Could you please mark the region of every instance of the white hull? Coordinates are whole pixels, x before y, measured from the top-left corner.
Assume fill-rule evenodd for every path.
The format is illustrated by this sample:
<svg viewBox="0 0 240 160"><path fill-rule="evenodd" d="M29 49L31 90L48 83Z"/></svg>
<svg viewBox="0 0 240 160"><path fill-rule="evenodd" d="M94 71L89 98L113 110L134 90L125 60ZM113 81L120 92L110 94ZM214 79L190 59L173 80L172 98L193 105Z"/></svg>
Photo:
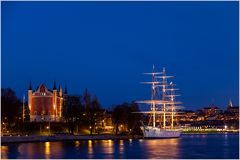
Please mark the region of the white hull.
<svg viewBox="0 0 240 160"><path fill-rule="evenodd" d="M157 138L155 139L160 138L158 139L163 138L179 138L181 134L181 131L172 129L161 129L156 127L146 126L145 127L141 127L142 130L144 135L144 138Z"/></svg>

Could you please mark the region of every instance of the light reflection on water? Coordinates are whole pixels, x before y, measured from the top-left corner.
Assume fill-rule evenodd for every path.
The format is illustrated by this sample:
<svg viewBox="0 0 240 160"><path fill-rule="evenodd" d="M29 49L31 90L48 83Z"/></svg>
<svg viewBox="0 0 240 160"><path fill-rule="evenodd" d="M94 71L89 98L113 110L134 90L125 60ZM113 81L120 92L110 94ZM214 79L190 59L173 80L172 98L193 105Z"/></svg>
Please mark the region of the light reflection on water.
<svg viewBox="0 0 240 160"><path fill-rule="evenodd" d="M10 144L10 146L4 146L10 148L11 148L12 145L17 145L17 150L15 153L13 150L13 154L14 155L10 155L11 156L15 156L16 153L16 158L20 158L23 159L28 157L31 158L39 158L39 155L41 155L41 158L49 159L56 156L60 155L64 148L62 146L62 142L41 142L37 143L26 143ZM10 153L11 154L12 152ZM8 156L9 157L9 154Z"/></svg>
<svg viewBox="0 0 240 160"><path fill-rule="evenodd" d="M113 141L111 140L106 140L108 141L104 141L102 144L103 149L103 153L109 154L113 154L113 150L114 146L113 145Z"/></svg>
<svg viewBox="0 0 240 160"><path fill-rule="evenodd" d="M119 140L119 153L122 154L124 153L124 140Z"/></svg>
<svg viewBox="0 0 240 160"><path fill-rule="evenodd" d="M76 149L78 149L80 145L80 141L75 141L75 145Z"/></svg>
<svg viewBox="0 0 240 160"><path fill-rule="evenodd" d="M93 157L93 146L92 142L93 144L92 140L88 140L88 154L90 159L94 158Z"/></svg>
<svg viewBox="0 0 240 160"><path fill-rule="evenodd" d="M1 159L7 159L8 157L8 146L1 146Z"/></svg>
<svg viewBox="0 0 240 160"><path fill-rule="evenodd" d="M44 143L45 147L45 155L46 157L44 158L49 159L50 157L50 142L46 142Z"/></svg>
<svg viewBox="0 0 240 160"><path fill-rule="evenodd" d="M112 140L104 140L102 141L97 141L99 142L97 147L101 147L101 152L106 155L108 156L105 158L115 158L113 157L114 151L114 141Z"/></svg>
<svg viewBox="0 0 240 160"><path fill-rule="evenodd" d="M225 135L186 135L178 139L170 139L140 140L94 140L80 141L52 142L23 143L15 143L1 146L1 158L5 159L8 158L32 158L45 159L56 158L60 159L67 158L79 158L83 159L90 158L106 158L106 159L123 158L187 158L238 158L239 153L238 140L238 135L233 136Z"/></svg>
<svg viewBox="0 0 240 160"><path fill-rule="evenodd" d="M161 140L156 139L154 140L148 140L144 141L145 149L146 147L148 151L147 154L154 156L152 157L165 158L175 158L179 157L179 143L180 139L159 139Z"/></svg>

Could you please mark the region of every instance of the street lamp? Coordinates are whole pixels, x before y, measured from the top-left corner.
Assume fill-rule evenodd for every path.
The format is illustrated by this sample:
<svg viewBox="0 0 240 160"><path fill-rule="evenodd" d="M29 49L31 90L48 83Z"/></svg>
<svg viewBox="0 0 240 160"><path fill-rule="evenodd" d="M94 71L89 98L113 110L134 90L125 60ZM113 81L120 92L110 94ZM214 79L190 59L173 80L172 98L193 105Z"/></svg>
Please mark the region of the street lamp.
<svg viewBox="0 0 240 160"><path fill-rule="evenodd" d="M224 126L225 130L227 129L227 125Z"/></svg>

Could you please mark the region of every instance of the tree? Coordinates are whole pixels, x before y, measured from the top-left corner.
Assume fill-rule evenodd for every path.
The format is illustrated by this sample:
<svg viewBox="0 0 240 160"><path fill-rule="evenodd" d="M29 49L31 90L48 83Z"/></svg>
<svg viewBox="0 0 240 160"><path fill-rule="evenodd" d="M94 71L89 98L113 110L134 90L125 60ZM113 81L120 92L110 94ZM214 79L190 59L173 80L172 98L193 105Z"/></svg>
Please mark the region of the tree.
<svg viewBox="0 0 240 160"><path fill-rule="evenodd" d="M143 116L144 115L140 113L136 113L140 111L138 106L139 105L135 103L131 103L129 106L129 110L128 114L129 114L127 122L128 130L130 130L130 135L131 133L133 137L136 134L141 134L142 132L140 128L141 124L140 121L142 120Z"/></svg>
<svg viewBox="0 0 240 160"><path fill-rule="evenodd" d="M67 101L67 107L66 118L68 125L69 132L70 134L74 134L75 127L79 125L83 117L84 109L81 103L81 97L79 96L68 96Z"/></svg>
<svg viewBox="0 0 240 160"><path fill-rule="evenodd" d="M17 97L12 89L8 88L1 88L1 121L7 124L7 126L10 126L10 129L14 127L19 121L19 117L22 117L22 103Z"/></svg>
<svg viewBox="0 0 240 160"><path fill-rule="evenodd" d="M89 111L91 107L91 98L90 94L86 88L83 95L83 106L84 106L86 111Z"/></svg>
<svg viewBox="0 0 240 160"><path fill-rule="evenodd" d="M119 124L122 124L127 125L127 129L129 130L132 135L137 134L138 134L141 132L140 127L140 121L142 118L142 114L137 113L133 113L139 111L138 105L135 103L130 103L132 104L126 103L122 103L124 104L117 105L115 108L114 106L112 118L113 118L113 123L115 127L115 134L117 135L119 131Z"/></svg>
<svg viewBox="0 0 240 160"><path fill-rule="evenodd" d="M90 130L90 134L92 134L93 130L95 130L95 126L96 128L95 123L96 123L99 116L100 116L101 106L96 96L95 94L91 102L91 106L89 116L90 126L91 126Z"/></svg>
<svg viewBox="0 0 240 160"><path fill-rule="evenodd" d="M90 130L90 134L92 134L92 128L90 120L91 114L91 98L90 94L86 88L83 94L83 104L85 111L85 123L88 127L89 125Z"/></svg>
<svg viewBox="0 0 240 160"><path fill-rule="evenodd" d="M127 119L128 114L127 113L126 108L127 110L127 105L125 102L124 104L118 105L115 107L114 108L112 114L113 123L115 127L115 133L117 136L119 129L119 124L125 124Z"/></svg>
<svg viewBox="0 0 240 160"><path fill-rule="evenodd" d="M85 108L86 114L86 123L89 125L90 131L91 136L92 134L95 129L95 124L97 121L101 108L101 106L96 96L96 94L91 100L91 96L87 89L86 89L83 95L83 104Z"/></svg>

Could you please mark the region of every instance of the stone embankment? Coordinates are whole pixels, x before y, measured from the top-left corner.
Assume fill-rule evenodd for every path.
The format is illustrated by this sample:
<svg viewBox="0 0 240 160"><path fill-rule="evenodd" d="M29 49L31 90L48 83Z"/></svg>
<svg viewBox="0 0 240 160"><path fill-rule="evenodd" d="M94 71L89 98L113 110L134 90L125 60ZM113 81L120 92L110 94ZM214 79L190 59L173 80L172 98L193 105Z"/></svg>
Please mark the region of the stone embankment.
<svg viewBox="0 0 240 160"><path fill-rule="evenodd" d="M23 142L38 142L55 141L62 141L79 140L113 140L124 139L128 139L132 138L128 136L124 136L106 135L70 135L56 135L44 136L33 135L29 136L2 136L1 139L1 143L6 143Z"/></svg>

